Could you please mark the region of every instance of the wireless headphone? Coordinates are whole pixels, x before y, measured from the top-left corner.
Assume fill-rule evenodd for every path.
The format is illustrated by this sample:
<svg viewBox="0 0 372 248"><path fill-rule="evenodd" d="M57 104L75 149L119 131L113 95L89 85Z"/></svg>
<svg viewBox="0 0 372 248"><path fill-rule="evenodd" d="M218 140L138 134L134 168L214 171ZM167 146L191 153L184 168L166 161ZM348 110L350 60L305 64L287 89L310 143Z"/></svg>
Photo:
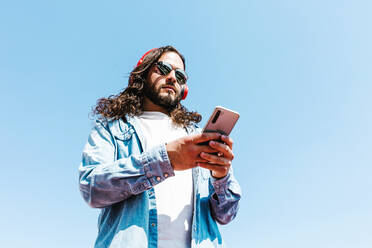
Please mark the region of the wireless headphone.
<svg viewBox="0 0 372 248"><path fill-rule="evenodd" d="M187 84L183 84L185 85L181 85L181 93L182 97L181 101L182 100L186 99L188 92L188 88ZM148 54L154 50L158 49L156 48L152 48L154 49L151 49L144 54L143 55L138 62L136 66L137 67L142 63L144 59Z"/></svg>

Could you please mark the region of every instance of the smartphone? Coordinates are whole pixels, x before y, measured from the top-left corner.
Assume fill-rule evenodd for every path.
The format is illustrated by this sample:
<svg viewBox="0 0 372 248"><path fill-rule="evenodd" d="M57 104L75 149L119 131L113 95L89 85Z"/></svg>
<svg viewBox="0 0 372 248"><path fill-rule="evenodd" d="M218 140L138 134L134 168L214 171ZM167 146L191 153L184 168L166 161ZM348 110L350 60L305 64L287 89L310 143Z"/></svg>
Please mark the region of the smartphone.
<svg viewBox="0 0 372 248"><path fill-rule="evenodd" d="M239 113L220 106L216 106L214 110L207 123L203 129L203 132L218 132L227 136L230 135L231 132L236 123L239 118Z"/></svg>

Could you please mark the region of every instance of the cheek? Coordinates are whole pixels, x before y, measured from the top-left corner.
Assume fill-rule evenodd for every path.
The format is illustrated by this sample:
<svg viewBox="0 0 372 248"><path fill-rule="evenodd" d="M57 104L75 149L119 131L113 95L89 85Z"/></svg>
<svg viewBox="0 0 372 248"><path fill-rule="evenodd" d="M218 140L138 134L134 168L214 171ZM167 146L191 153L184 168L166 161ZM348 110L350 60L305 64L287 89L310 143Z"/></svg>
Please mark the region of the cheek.
<svg viewBox="0 0 372 248"><path fill-rule="evenodd" d="M154 87L159 88L163 80L162 80L161 76L153 76L152 79L152 81L151 81L154 86Z"/></svg>
<svg viewBox="0 0 372 248"><path fill-rule="evenodd" d="M151 85L157 84L159 80L159 75L156 74L156 73L153 73L149 74L147 78L147 82Z"/></svg>
<svg viewBox="0 0 372 248"><path fill-rule="evenodd" d="M159 91L161 87L165 82L165 80L160 76L152 76L150 80L150 85L155 91Z"/></svg>

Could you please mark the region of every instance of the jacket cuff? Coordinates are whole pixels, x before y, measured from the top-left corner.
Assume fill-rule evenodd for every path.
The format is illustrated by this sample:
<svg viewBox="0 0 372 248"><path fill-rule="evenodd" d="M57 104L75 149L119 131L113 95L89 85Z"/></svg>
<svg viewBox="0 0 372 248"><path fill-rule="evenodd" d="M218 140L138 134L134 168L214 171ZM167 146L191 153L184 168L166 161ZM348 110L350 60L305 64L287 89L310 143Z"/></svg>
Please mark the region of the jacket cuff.
<svg viewBox="0 0 372 248"><path fill-rule="evenodd" d="M145 152L142 158L142 162L145 175L149 181L152 187L159 183L170 177L175 175L174 170L171 164L167 153L165 144L161 144Z"/></svg>
<svg viewBox="0 0 372 248"><path fill-rule="evenodd" d="M214 178L212 175L210 178L212 184L216 195L217 195L218 199L219 200L221 201L225 199L226 193L228 190L230 178L230 171L225 177L221 178Z"/></svg>

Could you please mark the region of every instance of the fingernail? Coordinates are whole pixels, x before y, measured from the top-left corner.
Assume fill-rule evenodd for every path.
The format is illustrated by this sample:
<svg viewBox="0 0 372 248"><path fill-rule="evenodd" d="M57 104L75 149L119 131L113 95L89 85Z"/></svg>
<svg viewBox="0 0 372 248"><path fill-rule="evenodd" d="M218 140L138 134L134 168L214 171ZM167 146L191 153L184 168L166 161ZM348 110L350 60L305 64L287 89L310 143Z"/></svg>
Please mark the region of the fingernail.
<svg viewBox="0 0 372 248"><path fill-rule="evenodd" d="M215 141L211 141L210 143L211 145L215 145L217 143Z"/></svg>
<svg viewBox="0 0 372 248"><path fill-rule="evenodd" d="M222 135L223 140L224 139L227 139L227 136L226 135Z"/></svg>

